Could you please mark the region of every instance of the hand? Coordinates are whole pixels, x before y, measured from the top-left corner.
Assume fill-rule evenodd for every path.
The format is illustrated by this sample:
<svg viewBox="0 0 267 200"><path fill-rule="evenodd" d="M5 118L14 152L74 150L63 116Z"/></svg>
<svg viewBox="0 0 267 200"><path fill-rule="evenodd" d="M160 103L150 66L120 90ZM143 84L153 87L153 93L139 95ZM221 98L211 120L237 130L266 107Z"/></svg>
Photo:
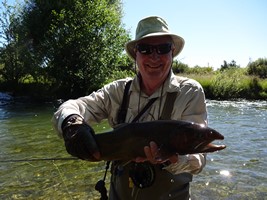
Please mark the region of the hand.
<svg viewBox="0 0 267 200"><path fill-rule="evenodd" d="M87 125L79 115L72 115L68 117L67 117L62 124L63 136L65 142L65 146L68 153L74 156L84 160L95 161L99 161L100 159L100 153L97 145L94 138L94 130L88 125Z"/></svg>
<svg viewBox="0 0 267 200"><path fill-rule="evenodd" d="M178 156L176 154L169 157L170 158L165 159L161 158L160 155L160 149L159 149L157 144L153 141L152 140L149 144L149 146L145 146L144 148L144 152L146 156L147 157L138 157L135 159L133 160L136 162L143 162L148 161L153 164L161 164L167 161L171 161L169 162L174 163L178 162Z"/></svg>

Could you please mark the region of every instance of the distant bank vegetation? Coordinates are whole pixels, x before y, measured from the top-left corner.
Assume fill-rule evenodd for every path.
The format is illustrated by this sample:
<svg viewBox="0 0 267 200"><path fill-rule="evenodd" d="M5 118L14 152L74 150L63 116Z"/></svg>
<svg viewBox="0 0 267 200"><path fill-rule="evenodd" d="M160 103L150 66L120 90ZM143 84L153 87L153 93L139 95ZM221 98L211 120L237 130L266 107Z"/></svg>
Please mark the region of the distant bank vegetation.
<svg viewBox="0 0 267 200"><path fill-rule="evenodd" d="M4 0L2 4L3 8L0 13L0 92L8 92L14 96L26 96L38 101L49 101L57 99L68 99L86 95L115 79L135 75L135 64L125 55L124 44L130 40L130 35L122 23L123 9L121 0L109 1L105 0L93 1L86 0L66 1L66 2L50 0L45 1L29 0L21 4L11 6ZM228 63L224 61L219 69L215 70L211 67L199 66L191 66L175 60L173 64L173 71L177 74L194 78L202 84L208 98L217 99L233 99L237 98L256 99L267 99L267 58L259 58L258 60L251 62L244 68L237 65L235 61Z"/></svg>
<svg viewBox="0 0 267 200"><path fill-rule="evenodd" d="M202 67L198 66L192 67L180 62L174 62L173 66L173 70L176 75L188 77L197 80L203 87L207 98L220 100L233 99L263 100L267 100L267 59L263 58L260 58L254 62L249 63L247 67L244 68L234 65L234 60L230 63L224 62L220 69L215 70L211 67ZM22 80L16 87L16 96L25 95L40 101L48 101L57 99L62 97L60 94L64 93L63 87L62 91L53 90L49 81L35 82L30 76ZM127 77L133 77L135 74L134 66L130 65L126 68L121 66L117 68L99 85L99 88L105 84L114 80ZM0 91L9 91L13 92L10 85L2 79L0 79ZM63 98L67 99L72 97L65 93ZM87 95L82 92L80 96Z"/></svg>
<svg viewBox="0 0 267 200"><path fill-rule="evenodd" d="M205 91L207 98L212 99L239 99L262 100L267 100L267 58L260 58L255 61L249 63L246 67L242 67L238 66L234 60L229 63L225 60L219 69L215 70L211 67L199 67L201 66L190 67L182 62L174 61L173 66L173 70L175 74L195 79L202 85ZM118 71L113 74L116 75L107 81L113 80L127 76L132 76L133 72L128 70L124 71Z"/></svg>
<svg viewBox="0 0 267 200"><path fill-rule="evenodd" d="M225 60L219 69L215 70L211 67L199 67L201 66L189 67L188 65L178 61L173 61L173 70L176 75L192 78L198 81L203 87L205 91L207 98L212 99L239 99L262 100L267 100L267 58L260 58L255 61L249 63L246 67L242 67L238 66L234 60L229 63ZM118 71L114 71L113 75L108 79L106 83L114 80L128 76L133 76L134 74L132 70L126 70L130 68L124 67L123 70Z"/></svg>
<svg viewBox="0 0 267 200"><path fill-rule="evenodd" d="M250 99L267 100L267 58L259 58L258 60L249 63L247 67L243 68L237 66L235 61L228 63L225 61L219 70L213 71L213 69L209 67L201 67L197 66L193 68L190 68L185 65L181 63L181 70L179 66L180 63L174 66L174 71L179 74L185 76L192 78L200 82L204 89L206 94L207 98L214 99Z"/></svg>

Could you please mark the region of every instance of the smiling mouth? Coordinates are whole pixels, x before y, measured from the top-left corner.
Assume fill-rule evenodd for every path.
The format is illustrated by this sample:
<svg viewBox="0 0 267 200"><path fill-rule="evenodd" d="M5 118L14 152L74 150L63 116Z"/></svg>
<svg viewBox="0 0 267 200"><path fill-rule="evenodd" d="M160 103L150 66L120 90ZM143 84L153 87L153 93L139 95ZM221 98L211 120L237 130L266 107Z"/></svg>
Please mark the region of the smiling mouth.
<svg viewBox="0 0 267 200"><path fill-rule="evenodd" d="M148 64L147 63L146 67L154 69L161 68L162 66L162 64L156 66L152 66Z"/></svg>

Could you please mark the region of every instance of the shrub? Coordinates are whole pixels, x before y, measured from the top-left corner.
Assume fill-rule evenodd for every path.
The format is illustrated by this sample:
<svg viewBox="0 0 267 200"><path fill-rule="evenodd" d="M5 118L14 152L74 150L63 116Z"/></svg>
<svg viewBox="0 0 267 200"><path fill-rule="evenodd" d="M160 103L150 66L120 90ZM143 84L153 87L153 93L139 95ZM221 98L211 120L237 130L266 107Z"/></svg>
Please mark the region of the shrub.
<svg viewBox="0 0 267 200"><path fill-rule="evenodd" d="M214 78L211 83L210 89L214 97L220 99L230 99L239 98L242 91L243 90L241 82L242 77L244 76L243 71L235 69L229 69L218 73Z"/></svg>
<svg viewBox="0 0 267 200"><path fill-rule="evenodd" d="M128 77L132 77L136 74L133 71L129 70L116 70L112 72L111 76L109 76L108 80L107 78L103 85L111 82L115 80L122 79Z"/></svg>
<svg viewBox="0 0 267 200"><path fill-rule="evenodd" d="M188 71L189 67L188 65L176 60L174 62L173 60L172 68L174 73L184 73Z"/></svg>
<svg viewBox="0 0 267 200"><path fill-rule="evenodd" d="M249 75L254 75L259 77L260 78L267 78L267 59L265 58L259 58L259 59L255 61L248 64L248 68L247 70Z"/></svg>
<svg viewBox="0 0 267 200"><path fill-rule="evenodd" d="M200 74L209 74L213 72L213 68L211 67L201 67L197 65L198 66L192 67L194 68L189 68L187 71L187 73Z"/></svg>

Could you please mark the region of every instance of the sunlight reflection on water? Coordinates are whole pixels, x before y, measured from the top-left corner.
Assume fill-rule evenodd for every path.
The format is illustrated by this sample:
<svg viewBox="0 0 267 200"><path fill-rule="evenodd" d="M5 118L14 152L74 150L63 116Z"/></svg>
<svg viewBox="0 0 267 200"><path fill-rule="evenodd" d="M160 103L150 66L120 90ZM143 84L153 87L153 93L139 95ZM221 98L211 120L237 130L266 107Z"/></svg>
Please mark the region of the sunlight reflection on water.
<svg viewBox="0 0 267 200"><path fill-rule="evenodd" d="M221 132L225 137L223 143L228 146L225 150L212 154L208 154L207 159L207 164L202 173L196 176L192 184L192 199L225 199L229 200L236 199L266 199L267 195L267 174L266 176L267 164L266 154L267 148L267 137L266 133L267 127L266 121L267 115L267 101L257 101L253 102L245 101L208 101L207 105L209 114L209 126Z"/></svg>
<svg viewBox="0 0 267 200"><path fill-rule="evenodd" d="M191 186L192 200L211 200L260 199L264 200L267 196L267 144L266 146L267 138L266 132L267 128L267 101L257 101L253 102L245 101L208 101L207 104L209 115L209 126L217 130L225 136L224 141L216 141L216 144L226 144L227 148L225 150L213 153L207 154L207 165L200 174L195 176ZM94 186L97 181L103 177L105 166L103 162L97 163L93 163L77 160L59 161L20 162L16 163L1 163L0 168L0 199L99 199L98 193L94 190ZM58 138L51 126L51 121L52 114L55 109L51 105L45 106L32 106L26 107L14 106L0 107L0 160L30 158L65 157L69 157L65 150L62 140ZM105 122L104 124L94 125L94 129L98 132L108 131L109 127ZM107 186L109 183L109 176L107 179Z"/></svg>

